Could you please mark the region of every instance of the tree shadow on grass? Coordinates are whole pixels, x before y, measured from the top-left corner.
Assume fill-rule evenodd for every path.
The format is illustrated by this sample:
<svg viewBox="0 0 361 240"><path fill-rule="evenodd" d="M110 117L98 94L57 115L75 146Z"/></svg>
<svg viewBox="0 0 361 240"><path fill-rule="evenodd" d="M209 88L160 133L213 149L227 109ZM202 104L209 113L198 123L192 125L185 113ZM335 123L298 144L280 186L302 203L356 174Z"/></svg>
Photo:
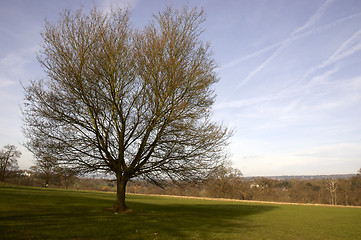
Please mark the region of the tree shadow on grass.
<svg viewBox="0 0 361 240"><path fill-rule="evenodd" d="M125 214L115 214L110 209L114 202L114 194L75 192L65 192L40 190L35 192L27 191L28 197L24 202L25 195L15 192L2 202L6 207L0 207L0 228L2 235L1 239L158 239L236 239L243 234L261 227L258 223L252 221L252 215L261 214L273 210L278 207L261 204L247 204L231 202L212 201L146 196L128 196L127 201L130 208L135 211Z"/></svg>
<svg viewBox="0 0 361 240"><path fill-rule="evenodd" d="M270 211L275 210L277 206L235 203L227 202L196 201L194 204L190 203L180 203L160 204L162 205L147 203L132 203L131 206L136 210L133 214L139 222L128 222L128 228L133 230L139 237L134 239L151 239L148 237L153 231L154 239L229 239L236 235L241 236L242 233L253 230L261 226L250 219L250 215L261 214ZM137 233L141 231L147 234L142 235ZM131 235L128 239L133 239Z"/></svg>

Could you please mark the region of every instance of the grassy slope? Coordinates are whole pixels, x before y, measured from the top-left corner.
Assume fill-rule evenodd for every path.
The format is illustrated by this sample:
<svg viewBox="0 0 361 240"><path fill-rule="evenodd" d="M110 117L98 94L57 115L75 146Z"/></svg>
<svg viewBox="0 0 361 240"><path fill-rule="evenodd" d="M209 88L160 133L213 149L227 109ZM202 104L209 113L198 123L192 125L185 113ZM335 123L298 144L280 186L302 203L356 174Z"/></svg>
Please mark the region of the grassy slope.
<svg viewBox="0 0 361 240"><path fill-rule="evenodd" d="M127 196L128 205L135 212L115 215L111 209L115 196L109 193L74 191L21 187L17 186L0 185L0 239L7 239L361 239L361 208L348 208L247 203L203 200L134 195Z"/></svg>

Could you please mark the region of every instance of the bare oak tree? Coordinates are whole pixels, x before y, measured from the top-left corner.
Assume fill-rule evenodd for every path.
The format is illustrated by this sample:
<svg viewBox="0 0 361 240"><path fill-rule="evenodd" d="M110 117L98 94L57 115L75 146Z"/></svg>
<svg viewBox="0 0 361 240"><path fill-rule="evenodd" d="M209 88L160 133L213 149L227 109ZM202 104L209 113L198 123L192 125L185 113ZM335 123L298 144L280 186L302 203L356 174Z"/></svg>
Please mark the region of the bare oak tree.
<svg viewBox="0 0 361 240"><path fill-rule="evenodd" d="M5 145L0 151L0 182L4 182L5 179L10 171L13 171L18 169L18 165L17 158L19 158L20 157L22 153L18 150L16 146L12 145Z"/></svg>
<svg viewBox="0 0 361 240"><path fill-rule="evenodd" d="M156 181L160 179L194 180L202 178L223 161L225 155L224 149L231 134L224 126L211 121L211 109L215 96L212 85L219 80L215 72L216 67L209 45L199 38L203 30L200 26L205 19L203 11L184 8L181 12L167 8L164 12L157 14L144 30L136 30L131 27L128 12L119 9L108 14L92 9L89 13L65 11L59 22L55 24L47 23L42 34L43 44L39 59L47 75L45 80L32 81L30 86L25 88L24 119L24 132L28 139L28 148L34 152L40 150L54 155L60 163L84 171L97 171L102 170L114 173L117 181L116 211L127 211L125 200L126 185L130 178L142 177Z"/></svg>

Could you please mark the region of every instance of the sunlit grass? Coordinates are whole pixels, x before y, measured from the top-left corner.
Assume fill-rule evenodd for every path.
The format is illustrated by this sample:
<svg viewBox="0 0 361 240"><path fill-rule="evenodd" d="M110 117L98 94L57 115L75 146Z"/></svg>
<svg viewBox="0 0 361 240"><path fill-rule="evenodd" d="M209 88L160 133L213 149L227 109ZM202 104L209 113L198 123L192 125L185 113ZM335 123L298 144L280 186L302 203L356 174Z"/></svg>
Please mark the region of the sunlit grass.
<svg viewBox="0 0 361 240"><path fill-rule="evenodd" d="M134 195L127 195L127 204L134 211L126 214L116 214L112 211L115 195L110 193L75 191L34 188L16 186L0 185L0 239L361 239L361 209L351 208L265 204L218 201Z"/></svg>

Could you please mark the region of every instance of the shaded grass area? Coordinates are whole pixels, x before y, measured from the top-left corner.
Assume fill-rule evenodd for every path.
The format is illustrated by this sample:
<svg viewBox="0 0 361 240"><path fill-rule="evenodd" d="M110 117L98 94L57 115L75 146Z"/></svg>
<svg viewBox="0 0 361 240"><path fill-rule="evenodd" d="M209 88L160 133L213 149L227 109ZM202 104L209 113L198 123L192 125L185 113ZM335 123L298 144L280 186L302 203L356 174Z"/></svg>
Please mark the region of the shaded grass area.
<svg viewBox="0 0 361 240"><path fill-rule="evenodd" d="M110 193L75 191L23 187L18 186L0 185L0 239L7 239L361 239L361 209L310 206L279 205L205 200L161 197L157 196L127 195L127 205L135 211L125 214L116 214L112 211L115 195Z"/></svg>

